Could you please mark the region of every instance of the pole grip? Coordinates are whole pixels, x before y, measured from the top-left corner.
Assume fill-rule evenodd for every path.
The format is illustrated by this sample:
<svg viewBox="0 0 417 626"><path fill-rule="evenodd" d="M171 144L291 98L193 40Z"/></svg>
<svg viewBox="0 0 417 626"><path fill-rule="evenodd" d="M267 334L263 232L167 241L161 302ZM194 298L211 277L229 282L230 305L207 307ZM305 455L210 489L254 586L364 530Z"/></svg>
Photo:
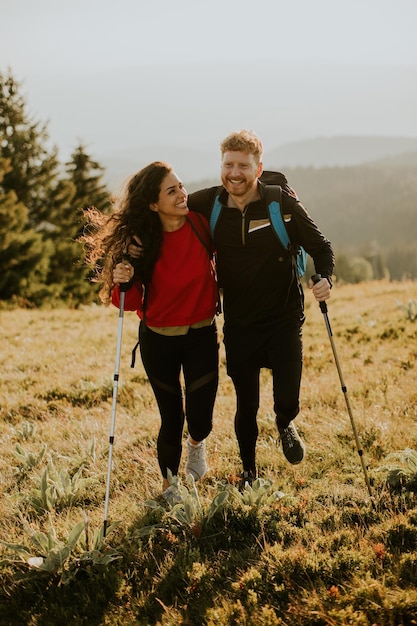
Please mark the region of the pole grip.
<svg viewBox="0 0 417 626"><path fill-rule="evenodd" d="M131 284L130 280L129 282L125 283L119 283L119 286L120 292L125 292L130 288ZM132 263L131 262L131 258L129 254L125 253L124 253L122 257L122 262Z"/></svg>
<svg viewBox="0 0 417 626"><path fill-rule="evenodd" d="M319 302L319 305L321 310L323 314L327 313L327 305L325 301L321 301L323 302ZM314 284L317 284L321 279L322 278L320 274L314 274L311 278Z"/></svg>

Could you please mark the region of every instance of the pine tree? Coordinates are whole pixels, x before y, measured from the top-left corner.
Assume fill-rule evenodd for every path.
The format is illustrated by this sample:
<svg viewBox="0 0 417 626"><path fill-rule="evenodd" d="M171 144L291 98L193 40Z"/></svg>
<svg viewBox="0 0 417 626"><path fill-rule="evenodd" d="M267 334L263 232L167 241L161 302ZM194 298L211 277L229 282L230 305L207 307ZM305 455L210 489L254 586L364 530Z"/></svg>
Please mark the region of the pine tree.
<svg viewBox="0 0 417 626"><path fill-rule="evenodd" d="M28 112L25 100L20 93L21 85L10 72L5 75L0 74L0 161L3 165L3 175L0 184L0 251L3 255L1 287L1 298L8 299L14 296L39 304L51 299L75 306L82 302L90 302L96 298L96 291L87 279L89 270L83 262L83 249L77 239L82 230L83 220L82 208L92 204L106 211L110 205L110 196L102 182L103 168L88 156L81 145L75 151L65 169L59 164L56 148L48 149L49 138L46 126L32 119ZM8 225L14 228L21 238L22 245L8 248L9 235L6 230ZM9 211L14 212L13 221L6 218ZM27 236L27 242L23 246L23 241Z"/></svg>
<svg viewBox="0 0 417 626"><path fill-rule="evenodd" d="M0 274L0 300L14 300L21 304L42 300L44 285L49 269L49 260L53 245L44 240L41 234L28 227L29 219L29 212L23 203L19 202L14 191L3 192L1 184L5 174L10 170L6 160L0 160L0 266L2 270Z"/></svg>
<svg viewBox="0 0 417 626"><path fill-rule="evenodd" d="M0 74L0 157L7 159L10 165L10 169L4 176L2 185L4 192L14 191L19 201L23 203L29 210L29 219L32 226L37 227L41 222L49 220L49 197L52 189L60 173L60 167L57 156L57 149L48 150L46 146L49 140L46 125L42 125L38 122L33 120L28 112L24 98L20 93L21 85L9 72L5 75Z"/></svg>
<svg viewBox="0 0 417 626"><path fill-rule="evenodd" d="M89 281L91 271L84 262L84 249L78 238L82 233L84 224L83 209L94 206L105 212L109 211L111 206L110 194L106 186L102 181L104 173L104 168L87 154L83 145L79 144L72 154L71 159L66 165L67 183L73 191L64 209L61 213L59 229L52 235L55 241L56 252L51 262L51 269L49 275L50 283L61 286L60 297L68 303L87 303L97 299L98 288Z"/></svg>
<svg viewBox="0 0 417 626"><path fill-rule="evenodd" d="M90 206L94 206L103 212L109 211L111 207L111 200L109 191L103 180L105 169L87 153L83 145L79 144L71 155L71 160L66 163L66 170L69 178L75 187L75 195L73 201L81 210Z"/></svg>

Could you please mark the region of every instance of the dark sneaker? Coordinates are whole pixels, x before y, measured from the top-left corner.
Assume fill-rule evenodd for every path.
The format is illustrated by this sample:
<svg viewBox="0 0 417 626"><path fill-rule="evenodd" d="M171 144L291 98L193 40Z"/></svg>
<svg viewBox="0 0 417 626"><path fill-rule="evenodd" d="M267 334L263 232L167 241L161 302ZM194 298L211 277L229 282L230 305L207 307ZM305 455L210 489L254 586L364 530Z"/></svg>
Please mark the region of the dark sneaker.
<svg viewBox="0 0 417 626"><path fill-rule="evenodd" d="M243 491L245 488L246 483L250 486L252 486L252 484L256 479L256 473L252 471L248 470L250 471L243 471L240 477L239 483L238 487L239 491Z"/></svg>
<svg viewBox="0 0 417 626"><path fill-rule="evenodd" d="M298 433L295 425L291 422L286 428L278 428L282 444L284 454L289 463L294 464L300 464L304 458L306 450L306 447Z"/></svg>

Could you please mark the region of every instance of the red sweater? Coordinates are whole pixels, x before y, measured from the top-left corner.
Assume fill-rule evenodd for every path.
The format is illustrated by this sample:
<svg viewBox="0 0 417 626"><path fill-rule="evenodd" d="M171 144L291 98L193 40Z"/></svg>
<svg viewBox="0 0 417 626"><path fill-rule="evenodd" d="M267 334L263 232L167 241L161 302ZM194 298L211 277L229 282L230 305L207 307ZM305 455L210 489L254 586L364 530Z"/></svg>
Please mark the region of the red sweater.
<svg viewBox="0 0 417 626"><path fill-rule="evenodd" d="M191 325L214 316L216 311L218 292L214 271L206 249L187 221L179 230L172 232L163 232L163 240L160 257L155 265L151 282L148 287L146 315L146 323L152 327L182 326ZM141 282L135 282L125 295L125 310L136 311L138 316L143 320L143 290ZM120 302L120 290L117 285L112 292L112 303L119 308ZM196 228L201 231L202 227L196 222Z"/></svg>

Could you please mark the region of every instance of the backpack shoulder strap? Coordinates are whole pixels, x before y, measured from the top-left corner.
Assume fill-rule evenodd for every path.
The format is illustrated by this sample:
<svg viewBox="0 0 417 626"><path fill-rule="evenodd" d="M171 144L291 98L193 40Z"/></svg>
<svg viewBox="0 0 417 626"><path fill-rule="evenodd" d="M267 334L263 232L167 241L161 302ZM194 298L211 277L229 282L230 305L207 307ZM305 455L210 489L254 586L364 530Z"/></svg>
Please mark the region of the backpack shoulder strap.
<svg viewBox="0 0 417 626"><path fill-rule="evenodd" d="M210 227L211 237L213 238L216 225L222 209L222 205L220 201L220 195L224 188L221 186L217 188L214 200L213 207L212 207L209 221Z"/></svg>
<svg viewBox="0 0 417 626"><path fill-rule="evenodd" d="M215 252L212 243L212 238L205 222L204 222L202 217L199 213L191 211L186 217L186 219L189 223L194 233L207 251L209 258L216 280L218 294L216 315L222 313L222 308L219 288L217 278L215 263ZM204 233L204 238L194 222L198 221Z"/></svg>
<svg viewBox="0 0 417 626"><path fill-rule="evenodd" d="M203 220L200 214L196 212L191 212L186 216L186 220L190 223L190 225L193 231L204 247L207 251L210 258L213 256L213 250L211 244L211 237L206 225ZM201 228L201 232L197 227L195 222L199 221L199 225Z"/></svg>
<svg viewBox="0 0 417 626"><path fill-rule="evenodd" d="M278 185L271 185L265 184L266 196L266 200L272 226L280 241L286 250L289 250L290 242L288 234L284 224L281 212L282 200L282 188ZM211 236L213 237L216 225L222 209L222 205L220 201L220 195L223 190L223 186L219 186L216 192L209 220Z"/></svg>
<svg viewBox="0 0 417 626"><path fill-rule="evenodd" d="M271 223L281 243L287 251L290 245L290 240L283 220L281 211L282 203L282 190L281 186L275 185L266 185L265 188L267 205Z"/></svg>
<svg viewBox="0 0 417 626"><path fill-rule="evenodd" d="M297 274L299 278L305 273L306 265L306 252L302 247L291 242L281 213L282 203L282 188L277 185L266 185L265 187L266 199L271 223L275 232L284 248L289 251L296 264Z"/></svg>

